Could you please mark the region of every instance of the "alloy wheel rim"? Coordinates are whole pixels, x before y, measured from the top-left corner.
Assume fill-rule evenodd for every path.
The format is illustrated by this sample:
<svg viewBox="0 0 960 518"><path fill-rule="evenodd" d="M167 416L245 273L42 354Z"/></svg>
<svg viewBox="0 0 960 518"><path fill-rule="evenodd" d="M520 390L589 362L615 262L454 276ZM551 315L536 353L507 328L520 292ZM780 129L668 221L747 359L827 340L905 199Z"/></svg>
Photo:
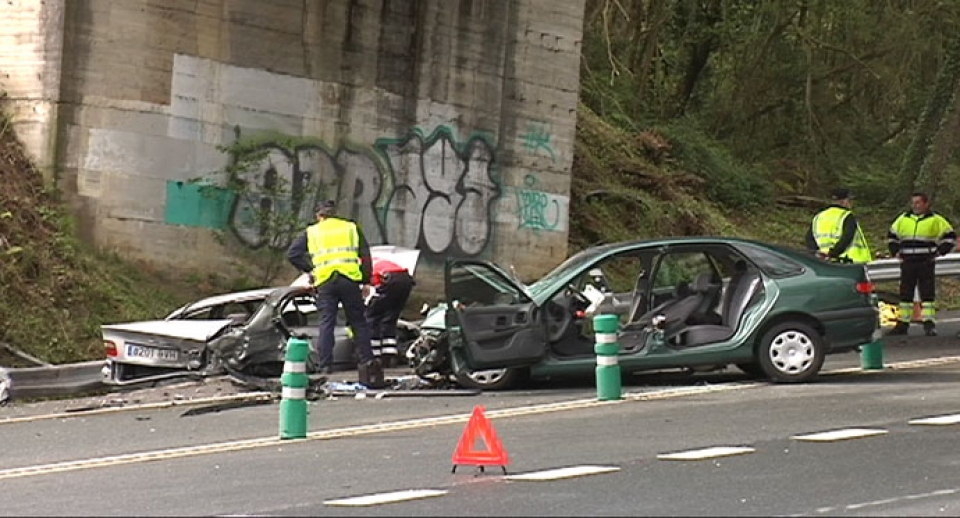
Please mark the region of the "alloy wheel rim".
<svg viewBox="0 0 960 518"><path fill-rule="evenodd" d="M815 356L815 347L813 342L807 334L794 330L781 332L773 339L769 352L769 358L773 366L780 372L790 375L797 375L803 373L811 367Z"/></svg>
<svg viewBox="0 0 960 518"><path fill-rule="evenodd" d="M497 382L505 375L506 369L495 369L491 370L485 370L470 372L467 376L474 382L481 385L489 385Z"/></svg>

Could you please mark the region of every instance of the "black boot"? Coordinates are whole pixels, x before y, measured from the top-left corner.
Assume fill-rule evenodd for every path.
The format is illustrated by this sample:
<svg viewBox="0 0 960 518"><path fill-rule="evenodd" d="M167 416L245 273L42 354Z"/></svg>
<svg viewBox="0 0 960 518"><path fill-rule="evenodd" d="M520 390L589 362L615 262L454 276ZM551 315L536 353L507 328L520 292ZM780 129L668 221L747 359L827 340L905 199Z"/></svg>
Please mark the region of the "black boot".
<svg viewBox="0 0 960 518"><path fill-rule="evenodd" d="M890 332L887 333L888 336L907 335L909 327L909 323L901 321L899 321Z"/></svg>
<svg viewBox="0 0 960 518"><path fill-rule="evenodd" d="M937 334L934 322L929 320L923 322L924 331L926 336L936 336Z"/></svg>
<svg viewBox="0 0 960 518"><path fill-rule="evenodd" d="M383 370L379 360L375 359L361 363L358 368L359 383L364 385L369 388L378 389L386 387Z"/></svg>

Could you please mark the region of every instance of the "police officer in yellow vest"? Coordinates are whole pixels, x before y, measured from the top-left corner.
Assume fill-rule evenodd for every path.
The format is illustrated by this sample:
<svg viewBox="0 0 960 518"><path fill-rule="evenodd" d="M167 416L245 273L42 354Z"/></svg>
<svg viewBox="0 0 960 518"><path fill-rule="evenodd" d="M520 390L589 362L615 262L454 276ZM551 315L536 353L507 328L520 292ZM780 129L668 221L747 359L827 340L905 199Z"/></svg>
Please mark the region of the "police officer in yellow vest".
<svg viewBox="0 0 960 518"><path fill-rule="evenodd" d="M849 190L840 188L833 191L831 196L833 203L815 216L807 233L807 247L816 252L822 257L840 262L861 263L869 263L873 258L865 237L855 217L851 211L853 197Z"/></svg>
<svg viewBox="0 0 960 518"><path fill-rule="evenodd" d="M888 246L891 254L900 259L900 320L889 334L894 335L907 335L913 309L914 291L918 289L921 300L921 312L925 334L929 336L935 336L935 317L936 313L935 300L935 257L948 254L957 247L957 236L951 224L942 216L931 210L928 195L922 192L916 192L911 195L912 210L900 214L893 223L888 233Z"/></svg>
<svg viewBox="0 0 960 518"><path fill-rule="evenodd" d="M334 333L338 310L338 304L342 304L348 324L353 330L360 361L359 367L360 383L376 388L383 387L383 369L371 350L371 330L365 316L364 298L368 293L372 265L369 247L361 230L354 222L335 216L336 202L329 200L320 203L316 209L317 222L309 227L293 241L288 251L288 261L298 269L309 274L316 289L317 306L320 316L318 344L321 372L328 374L332 372Z"/></svg>

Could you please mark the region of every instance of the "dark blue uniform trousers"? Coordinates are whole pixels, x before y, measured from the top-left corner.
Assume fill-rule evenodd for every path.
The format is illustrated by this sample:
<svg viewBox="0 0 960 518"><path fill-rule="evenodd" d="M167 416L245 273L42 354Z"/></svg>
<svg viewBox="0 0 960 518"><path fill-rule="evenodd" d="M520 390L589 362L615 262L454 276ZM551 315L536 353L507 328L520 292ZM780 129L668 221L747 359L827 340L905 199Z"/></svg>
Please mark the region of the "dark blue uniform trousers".
<svg viewBox="0 0 960 518"><path fill-rule="evenodd" d="M318 343L320 358L320 368L333 365L333 351L335 342L334 331L337 319L338 304L342 304L348 324L352 327L355 334L354 338L357 348L360 362L365 363L374 359L371 347L371 331L365 316L365 307L360 288L358 283L335 272L332 277L319 286L316 291L317 306L320 316Z"/></svg>

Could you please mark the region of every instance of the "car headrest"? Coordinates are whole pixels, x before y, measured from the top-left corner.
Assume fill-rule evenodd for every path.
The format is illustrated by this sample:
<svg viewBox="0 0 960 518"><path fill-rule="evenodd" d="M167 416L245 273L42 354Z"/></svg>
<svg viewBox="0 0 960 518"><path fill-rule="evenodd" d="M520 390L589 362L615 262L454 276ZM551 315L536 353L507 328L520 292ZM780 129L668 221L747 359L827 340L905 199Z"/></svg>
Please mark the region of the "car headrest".
<svg viewBox="0 0 960 518"><path fill-rule="evenodd" d="M691 289L689 283L686 281L680 281L674 289L674 297L677 298L685 297L691 294Z"/></svg>
<svg viewBox="0 0 960 518"><path fill-rule="evenodd" d="M703 293L708 292L713 285L714 287L713 279L713 275L709 273L702 273L696 277L692 286L691 287L693 291Z"/></svg>

